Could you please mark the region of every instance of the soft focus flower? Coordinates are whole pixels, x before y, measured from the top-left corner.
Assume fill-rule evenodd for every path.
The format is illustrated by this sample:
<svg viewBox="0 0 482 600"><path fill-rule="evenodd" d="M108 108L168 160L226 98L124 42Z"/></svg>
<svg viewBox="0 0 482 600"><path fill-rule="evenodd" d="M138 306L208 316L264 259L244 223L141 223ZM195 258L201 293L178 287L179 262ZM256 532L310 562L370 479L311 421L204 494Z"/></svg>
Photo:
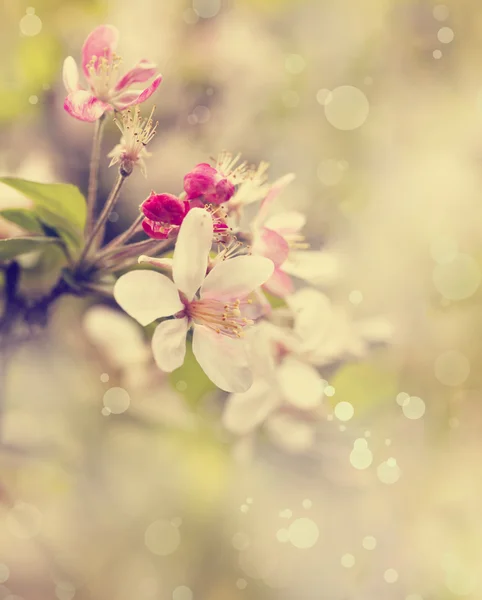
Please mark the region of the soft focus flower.
<svg viewBox="0 0 482 600"><path fill-rule="evenodd" d="M231 154L227 153L222 153L219 157L215 167L213 167L206 163L199 164L189 173L184 178L184 189L187 195L188 199L202 198L205 202L213 204L222 204L228 202L232 197L235 191L236 186L252 175L248 168L246 163L237 164L240 158L240 154L233 158Z"/></svg>
<svg viewBox="0 0 482 600"><path fill-rule="evenodd" d="M193 328L193 353L208 377L221 389L233 392L244 392L251 386L252 378L248 364L243 330L252 323L243 316L244 305L249 304L248 295L269 278L273 270L272 262L262 257L241 256L218 263L206 276L209 255L213 238L213 226L211 216L203 209L193 208L187 215L180 228L173 258L172 272L174 283L162 274L152 271L132 271L120 277L114 288L114 296L121 307L131 316L144 326L161 317L175 316L175 319L166 320L157 326L152 339L152 347L155 361L162 370L170 372L183 365L186 349L186 338L189 328Z"/></svg>
<svg viewBox="0 0 482 600"><path fill-rule="evenodd" d="M293 329L300 342L298 348L298 353L314 365L321 366L346 358L365 356L371 344L388 342L393 334L393 327L389 321L383 317L366 318L355 321L343 308L334 306L328 297L317 290L305 288L292 295L286 297L286 302L294 314L294 324Z"/></svg>
<svg viewBox="0 0 482 600"><path fill-rule="evenodd" d="M316 410L320 408L323 398L324 382L317 370L296 355L297 340L292 331L283 329L263 320L252 330L249 336L250 357L254 375L253 385L247 392L229 395L223 415L223 423L228 430L238 435L247 435L263 424L274 442L291 452L305 452L312 444L315 432Z"/></svg>
<svg viewBox="0 0 482 600"><path fill-rule="evenodd" d="M304 240L304 236L300 233L306 222L305 215L297 211L285 211L272 216L268 216L272 203L288 183L292 180L292 176L286 176L277 181L272 187L261 204L259 211L252 225L252 233L253 239L252 250L254 254L268 257L273 261L275 268L273 275L263 288L275 296L284 297L294 292L293 276L309 281L330 281L335 277L338 270L338 261L331 253L319 251L307 251L308 245Z"/></svg>
<svg viewBox="0 0 482 600"><path fill-rule="evenodd" d="M137 106L121 113L121 120L113 119L120 130L122 135L120 143L107 155L112 159L109 166L119 163L121 172L125 175L130 175L135 166L139 167L143 175L146 176L146 167L144 159L151 155L146 149L147 144L152 140L155 134L158 123L153 123L152 116L156 107L152 109L150 116L146 119L142 119L140 115L140 108Z"/></svg>
<svg viewBox="0 0 482 600"><path fill-rule="evenodd" d="M133 105L140 104L149 98L158 87L163 79L160 75L156 76L157 69L154 64L146 60L142 60L132 69L119 79L118 71L121 60L115 53L119 36L118 30L110 25L101 25L91 32L84 43L82 50L82 69L87 80L89 89L85 90L80 86L78 68L74 58L70 56L65 59L63 69L63 79L68 95L64 103L65 110L72 116L80 120L91 122L98 120L106 111L117 110L121 111ZM143 89L131 89L132 84L144 83L155 77L149 86Z"/></svg>

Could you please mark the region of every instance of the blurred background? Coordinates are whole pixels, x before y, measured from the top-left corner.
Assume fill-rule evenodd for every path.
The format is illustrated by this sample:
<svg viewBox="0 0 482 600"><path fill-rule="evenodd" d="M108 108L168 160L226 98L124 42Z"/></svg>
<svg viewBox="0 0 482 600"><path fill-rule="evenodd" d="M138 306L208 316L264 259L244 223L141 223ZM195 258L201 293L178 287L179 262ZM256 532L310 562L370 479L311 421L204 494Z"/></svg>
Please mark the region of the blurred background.
<svg viewBox="0 0 482 600"><path fill-rule="evenodd" d="M481 507L482 409L480 405L482 344L482 205L480 196L482 149L482 5L477 0L152 0L1 0L0 17L0 173L41 181L71 181L86 191L93 126L72 119L63 110L62 61L69 54L79 60L84 37L99 23L114 23L121 32L119 51L127 68L143 57L157 62L165 80L154 96L159 132L151 146L147 180L138 174L130 178L106 234L113 236L130 222L151 190L179 193L185 172L223 149L241 153L249 162L269 161L272 180L291 171L298 175L278 205L307 212L306 236L314 248L325 247L340 257L340 275L325 292L354 318L384 314L394 325L392 344L342 366L330 380L332 391L312 449L300 455L260 438L248 453L223 430L220 419L222 400L191 361L169 378L154 369L142 332L113 310L69 297L58 303L46 336L13 352L4 389L0 467L0 600L155 600L315 600L445 600L482 598L482 534ZM106 195L116 176L103 158L100 193ZM118 131L111 122L102 148L106 155L118 141ZM0 200L4 207L23 202L2 186ZM30 275L33 288L45 282L44 264ZM355 409L351 418L333 408L346 401Z"/></svg>

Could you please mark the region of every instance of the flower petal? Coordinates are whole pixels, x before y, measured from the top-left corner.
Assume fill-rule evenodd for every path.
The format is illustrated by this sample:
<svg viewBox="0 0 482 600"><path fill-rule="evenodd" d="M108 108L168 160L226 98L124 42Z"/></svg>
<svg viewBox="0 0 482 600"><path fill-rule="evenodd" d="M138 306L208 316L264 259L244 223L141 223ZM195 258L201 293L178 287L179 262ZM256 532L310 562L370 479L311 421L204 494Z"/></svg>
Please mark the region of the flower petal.
<svg viewBox="0 0 482 600"><path fill-rule="evenodd" d="M285 211L269 217L265 223L265 227L274 231L283 236L299 232L304 226L306 222L306 217L303 213L296 211Z"/></svg>
<svg viewBox="0 0 482 600"><path fill-rule="evenodd" d="M147 81L156 74L157 68L155 64L147 60L144 59L140 61L119 80L115 87L115 91L121 91L128 87L134 83L141 83Z"/></svg>
<svg viewBox="0 0 482 600"><path fill-rule="evenodd" d="M253 223L254 228L256 228L266 221L267 217L273 203L278 197L285 187L295 179L295 175L291 173L282 177L273 183L263 201L262 201Z"/></svg>
<svg viewBox="0 0 482 600"><path fill-rule="evenodd" d="M227 300L244 298L261 285L272 275L274 268L273 262L265 257L257 256L239 256L216 264L207 276L201 288L200 294L201 298L210 299Z"/></svg>
<svg viewBox="0 0 482 600"><path fill-rule="evenodd" d="M163 269L169 271L171 274L172 270L172 266L173 262L172 258L160 258L150 257L145 255L141 255L138 259L138 264L147 263L157 268Z"/></svg>
<svg viewBox="0 0 482 600"><path fill-rule="evenodd" d="M127 273L119 278L114 287L114 298L124 311L144 326L161 317L171 316L184 308L176 288L172 281L162 274L147 270L139 270Z"/></svg>
<svg viewBox="0 0 482 600"><path fill-rule="evenodd" d="M113 53L117 46L119 36L119 32L114 26L108 25L101 25L92 31L86 39L82 48L82 66L84 74L89 78L89 72L87 66L90 62L95 60L94 67L97 68L100 58L103 57L110 61Z"/></svg>
<svg viewBox="0 0 482 600"><path fill-rule="evenodd" d="M173 258L173 278L179 290L185 294L188 300L192 300L195 294L200 287L205 277L208 263L209 252L212 244L213 230L212 218L206 210L199 208L193 208L188 213L181 225L175 247Z"/></svg>
<svg viewBox="0 0 482 600"><path fill-rule="evenodd" d="M186 350L186 337L189 325L188 319L184 317L180 319L173 319L165 321L158 325L155 330L152 339L152 349L154 358L157 365L162 371L171 372L181 366L184 361Z"/></svg>
<svg viewBox="0 0 482 600"><path fill-rule="evenodd" d="M68 93L74 92L79 89L79 74L77 64L73 57L69 55L65 60L63 64L63 79L64 85Z"/></svg>
<svg viewBox="0 0 482 600"><path fill-rule="evenodd" d="M248 390L252 383L252 374L248 364L244 340L231 338L215 332L201 325L195 325L193 336L193 353L202 368L211 381L221 389L228 392L242 393Z"/></svg>
<svg viewBox="0 0 482 600"><path fill-rule="evenodd" d="M82 121L93 122L97 120L107 111L113 110L109 104L97 99L94 95L87 91L81 90L76 90L78 91L71 92L64 101L64 109L72 116Z"/></svg>
<svg viewBox="0 0 482 600"><path fill-rule="evenodd" d="M264 227L260 230L259 235L254 236L252 251L254 255L258 255L266 257L273 261L275 267L281 266L287 258L289 253L289 247L288 243L280 234L273 230Z"/></svg>
<svg viewBox="0 0 482 600"><path fill-rule="evenodd" d="M290 294L294 292L294 286L291 277L287 274L280 268L274 270L273 274L269 280L263 285L263 289L264 289L271 294L278 297L283 298Z"/></svg>
<svg viewBox="0 0 482 600"><path fill-rule="evenodd" d="M283 270L287 273L316 285L331 285L340 277L340 258L331 252L325 251L307 251L291 251L288 258L282 265Z"/></svg>
<svg viewBox="0 0 482 600"><path fill-rule="evenodd" d="M268 418L266 425L266 429L272 441L289 453L299 453L306 452L313 444L315 440L315 430L313 424L296 418L291 415L283 413L278 413Z"/></svg>
<svg viewBox="0 0 482 600"><path fill-rule="evenodd" d="M115 98L114 103L117 110L121 111L133 105L141 104L149 98L157 89L162 81L162 76L159 75L145 90L135 90L127 91Z"/></svg>
<svg viewBox="0 0 482 600"><path fill-rule="evenodd" d="M239 394L232 394L228 399L222 417L223 424L229 431L238 435L243 435L248 433L264 422L267 417L280 403L279 396L273 392L273 389L265 379L257 379L247 392Z"/></svg>
<svg viewBox="0 0 482 600"><path fill-rule="evenodd" d="M278 369L277 374L280 387L287 402L299 409L306 410L310 410L320 406L323 396L323 382L317 370L310 366L292 357L286 357Z"/></svg>

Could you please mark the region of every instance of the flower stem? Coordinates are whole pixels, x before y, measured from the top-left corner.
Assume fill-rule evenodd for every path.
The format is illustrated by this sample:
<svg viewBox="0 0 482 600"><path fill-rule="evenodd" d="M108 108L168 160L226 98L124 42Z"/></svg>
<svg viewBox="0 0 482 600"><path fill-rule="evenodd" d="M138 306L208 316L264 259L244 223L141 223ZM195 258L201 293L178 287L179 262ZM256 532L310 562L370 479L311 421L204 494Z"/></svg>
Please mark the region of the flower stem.
<svg viewBox="0 0 482 600"><path fill-rule="evenodd" d="M97 238L103 229L106 221L118 197L123 184L126 178L126 176L119 174L116 182L104 206L100 215L96 221L95 225L86 243L78 262L79 266L83 263L91 248L95 243Z"/></svg>
<svg viewBox="0 0 482 600"><path fill-rule="evenodd" d="M108 244L103 248L103 252L109 251L122 245L132 237L136 233L140 230L139 228L144 218L144 214L140 214L127 229L116 237Z"/></svg>
<svg viewBox="0 0 482 600"><path fill-rule="evenodd" d="M90 164L89 181L88 185L87 208L86 235L89 235L93 224L93 219L96 201L98 184L98 176L100 161L101 144L102 140L105 121L105 115L102 115L95 123L95 127L92 148Z"/></svg>

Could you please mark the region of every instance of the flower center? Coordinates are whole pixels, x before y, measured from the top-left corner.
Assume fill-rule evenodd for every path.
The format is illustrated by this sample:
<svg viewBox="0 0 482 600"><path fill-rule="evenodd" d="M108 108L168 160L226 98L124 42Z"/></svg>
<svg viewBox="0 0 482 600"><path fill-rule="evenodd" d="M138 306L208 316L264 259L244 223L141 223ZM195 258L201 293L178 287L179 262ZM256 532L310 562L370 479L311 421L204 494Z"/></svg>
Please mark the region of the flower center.
<svg viewBox="0 0 482 600"><path fill-rule="evenodd" d="M154 106L148 118L142 120L140 108L136 106L137 107L126 110L121 113L121 122L116 117L114 121L122 134L123 155L128 158L136 162L143 154L149 156L145 149L147 145L155 136L158 123L153 123L152 116L156 107Z"/></svg>
<svg viewBox="0 0 482 600"><path fill-rule="evenodd" d="M102 57L92 56L87 68L89 75L89 80L92 90L97 98L104 101L108 101L111 95L118 78L119 65L122 59L117 55L113 54L110 60L104 56Z"/></svg>
<svg viewBox="0 0 482 600"><path fill-rule="evenodd" d="M198 324L203 325L211 329L217 333L233 338L239 338L243 336L245 327L252 325L254 322L242 316L242 309L246 304L250 304L251 300L240 301L239 298L233 302L225 303L221 301L213 299L195 299L186 306L186 313L188 317Z"/></svg>

